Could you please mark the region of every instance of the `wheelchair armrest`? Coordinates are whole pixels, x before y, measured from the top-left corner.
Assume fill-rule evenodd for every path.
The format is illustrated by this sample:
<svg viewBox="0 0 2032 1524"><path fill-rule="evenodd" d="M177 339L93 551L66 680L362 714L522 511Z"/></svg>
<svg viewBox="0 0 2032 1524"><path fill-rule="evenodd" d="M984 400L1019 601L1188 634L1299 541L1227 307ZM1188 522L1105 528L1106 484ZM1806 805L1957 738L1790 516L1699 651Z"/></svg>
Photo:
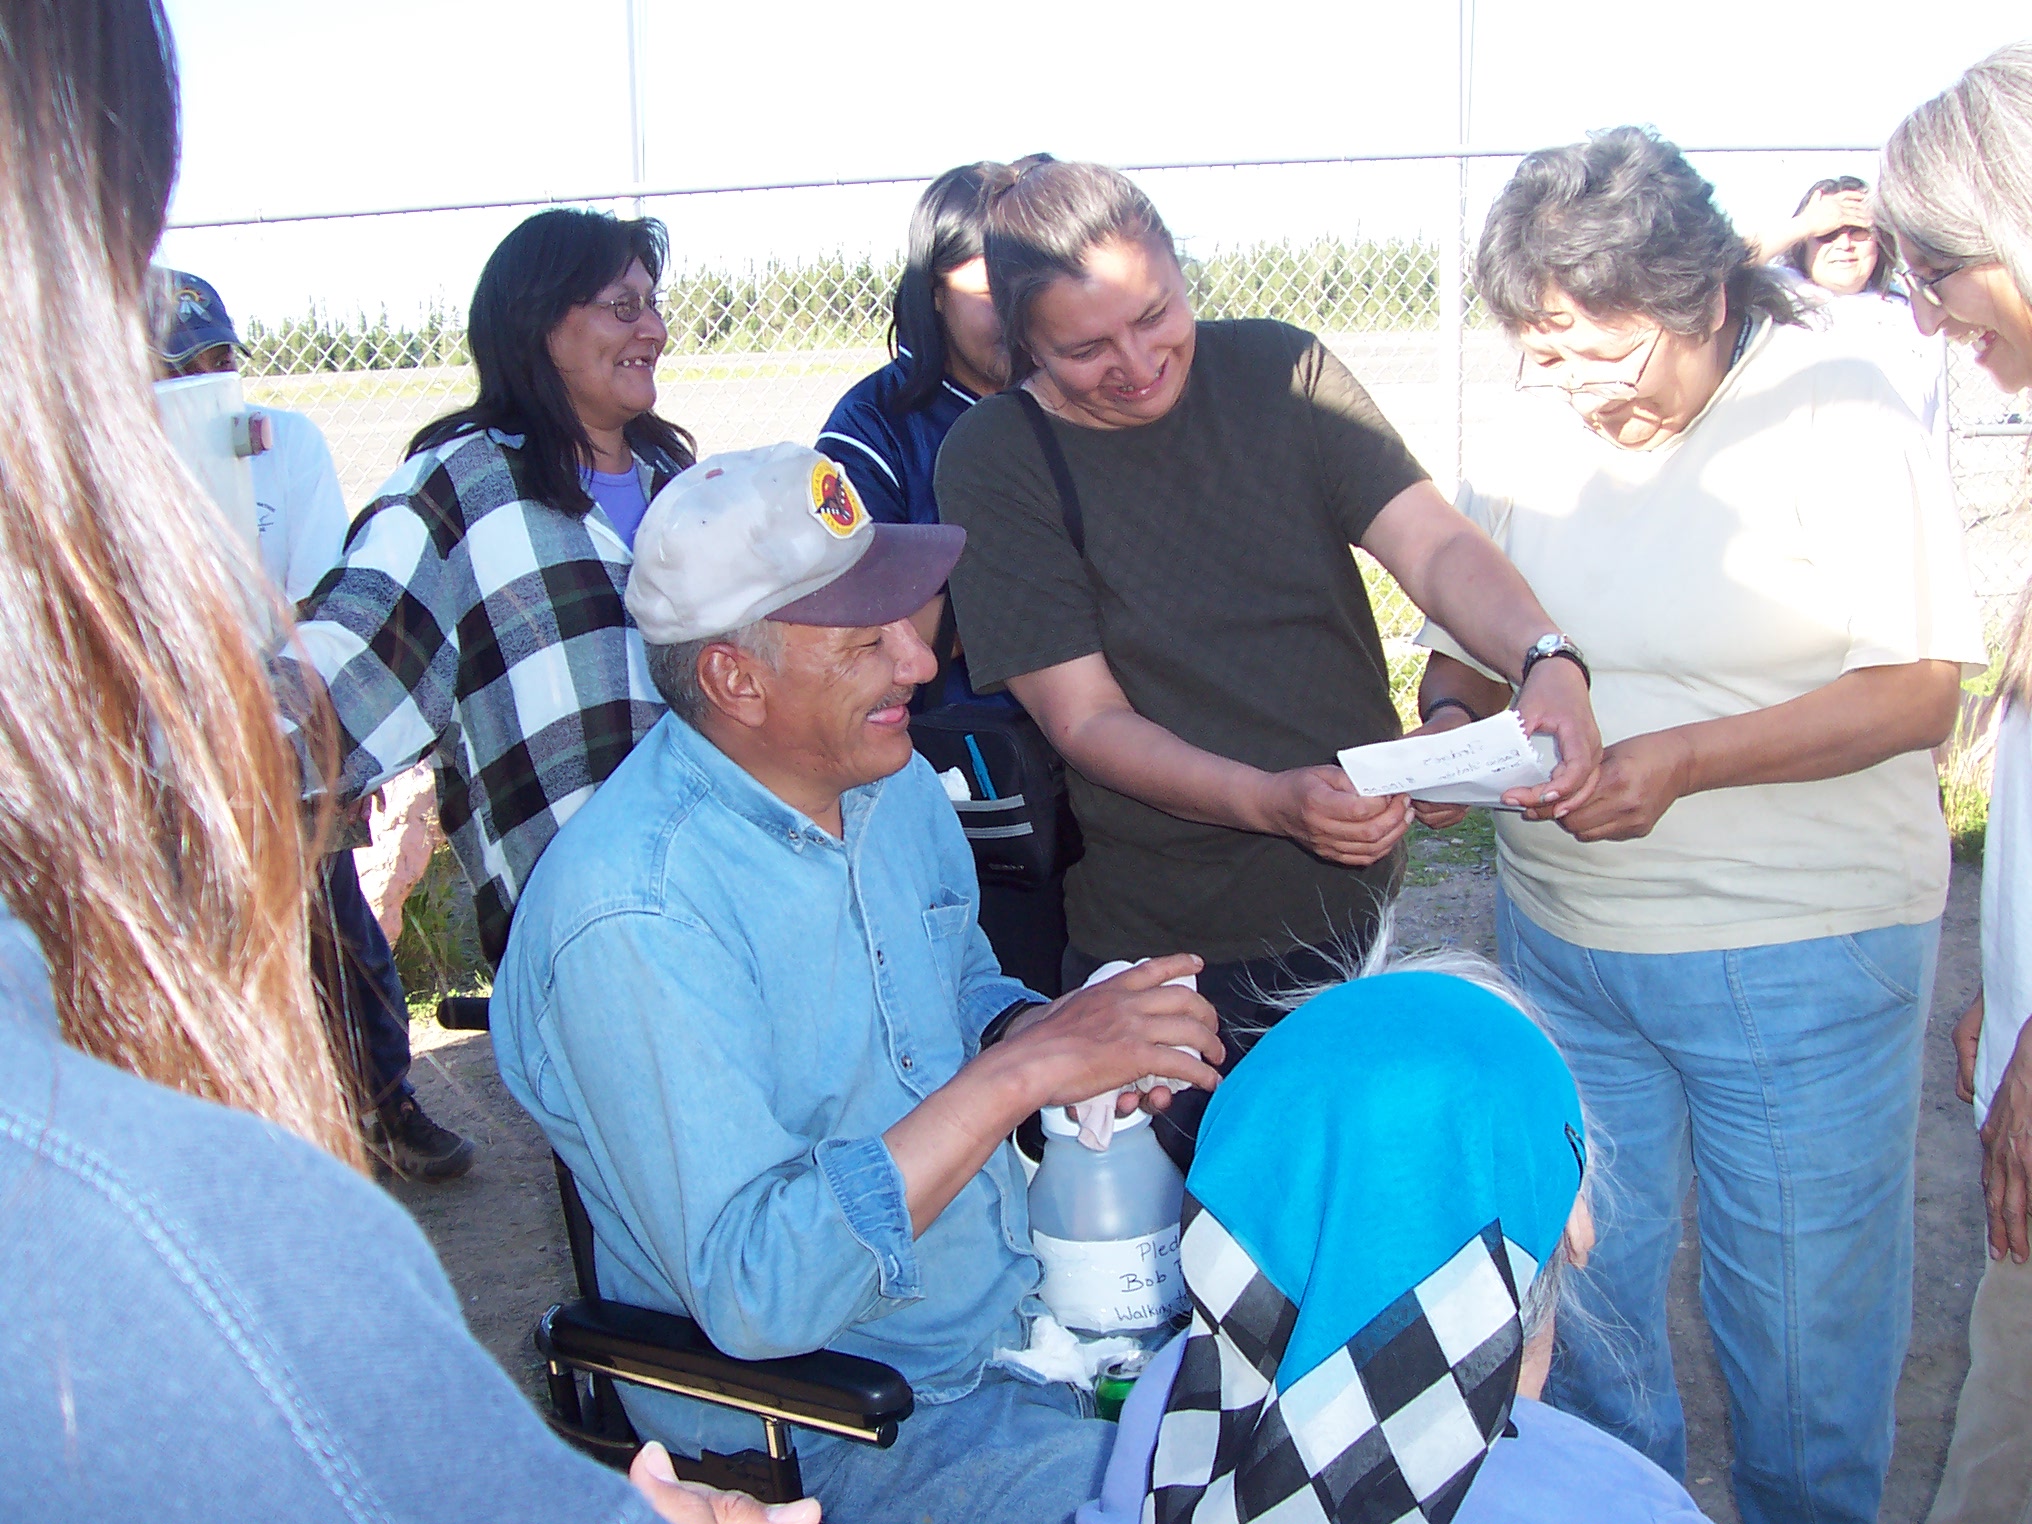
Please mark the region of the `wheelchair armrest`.
<svg viewBox="0 0 2032 1524"><path fill-rule="evenodd" d="M754 1361L737 1360L717 1350L691 1318L604 1300L584 1299L552 1307L539 1322L535 1342L546 1361L631 1382L886 1448L894 1442L897 1424L912 1413L915 1399L907 1382L895 1369L874 1360L823 1350L800 1356Z"/></svg>
<svg viewBox="0 0 2032 1524"><path fill-rule="evenodd" d="M489 996L446 996L439 1000L435 1013L438 1024L449 1030L488 1030L490 1025Z"/></svg>

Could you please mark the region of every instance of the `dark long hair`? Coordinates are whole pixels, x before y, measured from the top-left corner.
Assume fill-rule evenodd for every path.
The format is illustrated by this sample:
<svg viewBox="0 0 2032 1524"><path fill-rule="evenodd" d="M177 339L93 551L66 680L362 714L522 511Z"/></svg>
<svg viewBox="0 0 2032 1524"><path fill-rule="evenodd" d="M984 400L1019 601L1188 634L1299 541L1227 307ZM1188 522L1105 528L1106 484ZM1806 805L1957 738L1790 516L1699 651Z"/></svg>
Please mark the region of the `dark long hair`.
<svg viewBox="0 0 2032 1524"><path fill-rule="evenodd" d="M1833 195L1849 192L1868 192L1870 188L1867 182L1852 174L1820 179L1808 188L1795 208L1794 216L1798 215L1817 194ZM1883 294L1888 289L1893 271L1893 262L1879 234L1874 247L1875 261L1862 290ZM1783 262L1801 276L1812 279L1807 240L1799 240L1784 252Z"/></svg>
<svg viewBox="0 0 2032 1524"><path fill-rule="evenodd" d="M1086 260L1096 247L1112 240L1135 240L1177 257L1171 234L1147 196L1120 172L1100 164L1054 161L1041 155L1015 166L1011 181L991 192L984 248L992 296L1010 358L1010 383L1019 383L1039 369L1026 341L1029 312L1041 290L1061 277L1082 278Z"/></svg>
<svg viewBox="0 0 2032 1524"><path fill-rule="evenodd" d="M889 343L892 356L908 352L905 385L892 401L891 410L900 415L922 407L937 391L947 371L948 347L935 300L941 281L954 270L982 255L988 198L993 188L1008 181L1008 167L990 160L952 168L936 177L918 200L911 216L904 270L892 301Z"/></svg>
<svg viewBox="0 0 2032 1524"><path fill-rule="evenodd" d="M550 355L548 338L572 308L592 301L602 289L640 261L654 286L667 263L667 233L657 219L622 220L603 212L558 208L534 214L511 231L489 256L475 289L468 320L468 339L479 381L478 400L426 424L408 443L409 457L479 428L524 435L521 459L525 491L533 500L580 518L593 506L582 484L582 468L593 459L593 448ZM689 466L695 459L695 441L688 432L651 411L632 419L623 430L627 441L640 455L665 457L674 470Z"/></svg>

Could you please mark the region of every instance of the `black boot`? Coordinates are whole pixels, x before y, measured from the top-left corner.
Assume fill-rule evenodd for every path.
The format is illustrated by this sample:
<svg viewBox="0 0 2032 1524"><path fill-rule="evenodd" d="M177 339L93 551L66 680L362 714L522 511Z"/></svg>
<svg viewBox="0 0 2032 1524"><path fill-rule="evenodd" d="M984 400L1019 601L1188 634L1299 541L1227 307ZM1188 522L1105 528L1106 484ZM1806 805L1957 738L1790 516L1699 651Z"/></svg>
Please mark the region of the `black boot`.
<svg viewBox="0 0 2032 1524"><path fill-rule="evenodd" d="M406 1179L436 1183L456 1178L470 1170L475 1156L475 1144L430 1119L412 1095L403 1095L379 1108L367 1124L366 1139L369 1152L383 1164Z"/></svg>

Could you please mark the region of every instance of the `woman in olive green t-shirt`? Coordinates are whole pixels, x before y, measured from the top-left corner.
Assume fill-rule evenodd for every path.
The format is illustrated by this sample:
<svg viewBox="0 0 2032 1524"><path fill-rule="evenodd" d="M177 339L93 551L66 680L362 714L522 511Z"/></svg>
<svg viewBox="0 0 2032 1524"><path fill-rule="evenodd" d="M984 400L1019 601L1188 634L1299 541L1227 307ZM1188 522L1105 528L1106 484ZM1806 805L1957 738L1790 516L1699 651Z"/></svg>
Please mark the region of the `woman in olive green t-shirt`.
<svg viewBox="0 0 2032 1524"><path fill-rule="evenodd" d="M1360 386L1313 337L1279 323L1196 323L1168 231L1147 199L1120 174L1099 166L1048 162L1029 167L992 204L986 243L989 278L1019 383L1040 408L1080 500L1085 552L1074 550L1042 445L1013 392L982 401L947 436L935 478L942 514L970 532L951 589L976 685L1008 684L1067 760L1088 851L1067 882L1075 974L1105 959L1195 950L1210 962L1201 984L1228 1022L1260 1027L1275 1011L1249 993L1276 989L1294 952L1364 943L1390 887L1396 851L1413 817L1408 799L1360 797L1333 760L1338 748L1397 735L1381 647L1350 545L1361 545L1490 668L1521 680L1529 649L1556 629L1513 566L1437 492ZM1514 795L1541 817L1572 807L1592 788L1600 747L1579 663L1538 661L1518 700L1527 729L1555 735L1565 759L1549 785Z"/></svg>

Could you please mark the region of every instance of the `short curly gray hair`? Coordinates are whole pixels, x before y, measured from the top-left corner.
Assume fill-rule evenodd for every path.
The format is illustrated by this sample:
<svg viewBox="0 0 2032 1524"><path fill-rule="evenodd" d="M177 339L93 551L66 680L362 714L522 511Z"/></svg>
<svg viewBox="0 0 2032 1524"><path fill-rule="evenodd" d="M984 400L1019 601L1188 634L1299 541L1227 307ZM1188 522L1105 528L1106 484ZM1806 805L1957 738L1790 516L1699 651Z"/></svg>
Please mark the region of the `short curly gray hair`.
<svg viewBox="0 0 2032 1524"><path fill-rule="evenodd" d="M1583 143L1540 150L1525 157L1488 214L1476 266L1476 286L1485 305L1510 332L1542 325L1552 316L1546 302L1558 290L1593 315L1641 314L1673 333L1705 338L1722 322L1754 308L1781 322L1800 322L1800 308L1782 277L1753 260L1747 245L1715 202L1712 189L1675 146L1648 129L1625 126L1593 134Z"/></svg>

